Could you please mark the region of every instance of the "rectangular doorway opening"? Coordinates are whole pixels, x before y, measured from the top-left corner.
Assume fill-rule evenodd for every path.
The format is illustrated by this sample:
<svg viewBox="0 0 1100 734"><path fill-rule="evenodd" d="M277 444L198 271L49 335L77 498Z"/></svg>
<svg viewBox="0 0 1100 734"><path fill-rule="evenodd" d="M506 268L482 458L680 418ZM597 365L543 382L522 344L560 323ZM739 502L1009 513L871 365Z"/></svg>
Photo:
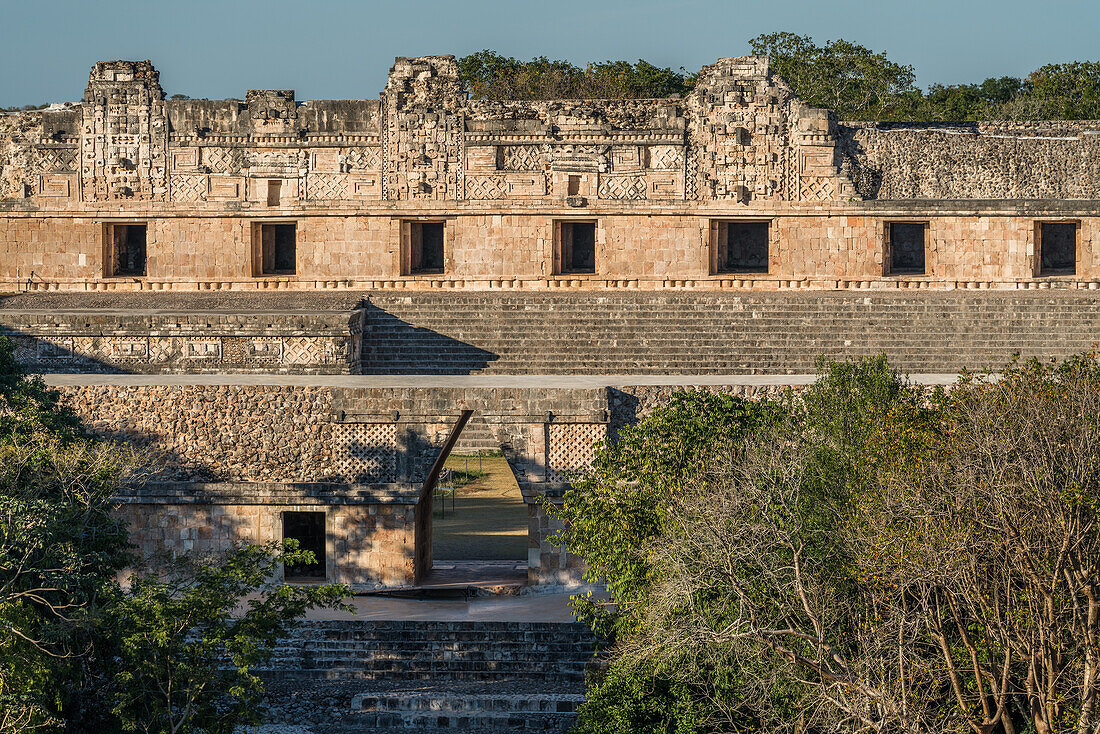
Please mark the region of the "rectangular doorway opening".
<svg viewBox="0 0 1100 734"><path fill-rule="evenodd" d="M1076 273L1077 248L1077 224L1073 222L1039 222L1038 229L1040 275L1072 275Z"/></svg>
<svg viewBox="0 0 1100 734"><path fill-rule="evenodd" d="M559 252L560 274L596 274L596 221L564 221L559 223Z"/></svg>
<svg viewBox="0 0 1100 734"><path fill-rule="evenodd" d="M296 225L292 223L272 224L258 224L261 245L260 258L260 275L292 275L296 273Z"/></svg>
<svg viewBox="0 0 1100 734"><path fill-rule="evenodd" d="M717 221L716 264L715 273L767 273L769 265L769 222L765 221Z"/></svg>
<svg viewBox="0 0 1100 734"><path fill-rule="evenodd" d="M890 222L887 227L887 243L889 254L889 274L925 274L925 267L928 223L920 222Z"/></svg>
<svg viewBox="0 0 1100 734"><path fill-rule="evenodd" d="M444 222L409 222L409 274L443 274L445 269L444 260Z"/></svg>
<svg viewBox="0 0 1100 734"><path fill-rule="evenodd" d="M107 276L135 276L142 277L146 275L147 243L147 226L143 224L114 224L109 226L110 232L111 254Z"/></svg>
<svg viewBox="0 0 1100 734"><path fill-rule="evenodd" d="M298 540L299 550L312 552L316 562L309 564L302 563L284 566L284 578L288 580L295 579L326 579L327 558L326 552L325 512L294 512L288 511L283 513L283 538Z"/></svg>

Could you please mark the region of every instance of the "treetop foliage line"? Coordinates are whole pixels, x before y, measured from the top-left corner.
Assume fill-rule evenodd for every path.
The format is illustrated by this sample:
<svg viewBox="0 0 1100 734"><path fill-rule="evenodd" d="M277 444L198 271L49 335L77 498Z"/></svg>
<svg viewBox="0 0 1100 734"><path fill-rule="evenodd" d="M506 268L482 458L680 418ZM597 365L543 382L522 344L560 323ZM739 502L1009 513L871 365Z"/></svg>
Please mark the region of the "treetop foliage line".
<svg viewBox="0 0 1100 734"><path fill-rule="evenodd" d="M740 732L854 733L1098 734L1100 726L1100 365L1093 354L1060 361L1012 363L994 380L966 374L948 390L909 385L881 358L846 364L822 363L819 379L802 393L759 402L697 392L682 392L600 450L591 471L575 481L560 511L566 527L559 538L585 560L590 578L607 582L611 600L578 596L575 608L608 642L612 656L608 672L591 680L576 734Z"/></svg>
<svg viewBox="0 0 1100 734"><path fill-rule="evenodd" d="M860 44L840 39L819 44L810 36L783 32L760 35L750 40L751 53L770 57L773 70L786 80L796 94L809 104L833 110L839 119L858 121L943 121L1100 119L1100 62L1076 62L1044 65L1024 78L1006 76L987 79L979 83L953 85L933 84L925 91L915 86L915 68L895 61ZM508 100L661 98L692 91L697 74L655 66L643 60L593 62L583 68L568 61L537 57L526 62L487 49L458 59L465 88L473 99Z"/></svg>
<svg viewBox="0 0 1100 734"><path fill-rule="evenodd" d="M780 32L760 35L748 41L753 54L770 56L773 70L785 79L799 97L811 105L833 110L839 119L855 121L899 121L1068 120L1100 119L1100 62L1080 61L1044 65L1025 77L991 77L979 83L948 85L932 83L926 91L915 86L915 67L891 60L884 51L877 53L860 44L840 39L817 43L811 36ZM524 61L486 49L457 60L465 90L475 100L612 99L662 98L690 93L698 74L654 65L640 58L637 62L608 60L589 63L584 68L566 60L553 60L543 56ZM43 109L46 105L26 105L0 109L0 113ZM190 99L186 94L172 94L170 100Z"/></svg>

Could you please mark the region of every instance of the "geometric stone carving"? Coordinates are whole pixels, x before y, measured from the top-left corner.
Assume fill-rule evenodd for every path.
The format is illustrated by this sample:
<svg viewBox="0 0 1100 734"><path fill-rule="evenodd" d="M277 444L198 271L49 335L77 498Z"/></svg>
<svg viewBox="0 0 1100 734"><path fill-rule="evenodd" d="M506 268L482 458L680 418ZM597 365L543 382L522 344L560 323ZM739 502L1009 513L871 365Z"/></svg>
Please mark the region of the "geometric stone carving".
<svg viewBox="0 0 1100 734"><path fill-rule="evenodd" d="M71 197L73 188L69 175L63 174L43 175L39 195L47 197Z"/></svg>
<svg viewBox="0 0 1100 734"><path fill-rule="evenodd" d="M800 199L803 201L829 201L833 199L833 184L829 179L813 177L814 178L804 177L800 180L801 186Z"/></svg>
<svg viewBox="0 0 1100 734"><path fill-rule="evenodd" d="M76 172L79 153L77 147L64 147L62 148L38 148L36 166L42 173L69 172Z"/></svg>
<svg viewBox="0 0 1100 734"><path fill-rule="evenodd" d="M109 359L145 361L149 355L148 339L107 338L105 345Z"/></svg>
<svg viewBox="0 0 1100 734"><path fill-rule="evenodd" d="M201 164L207 168L212 173L237 173L241 167L243 156L242 150L238 148L212 147L201 147Z"/></svg>
<svg viewBox="0 0 1100 734"><path fill-rule="evenodd" d="M664 145L655 145L650 147L649 152L649 168L656 170L678 170L683 168L684 162L684 150L683 146Z"/></svg>
<svg viewBox="0 0 1100 734"><path fill-rule="evenodd" d="M220 359L222 356L222 343L220 339L186 339L183 343L183 357L193 359Z"/></svg>
<svg viewBox="0 0 1100 734"><path fill-rule="evenodd" d="M247 90L246 95L246 103L253 134L284 134L296 130L298 116L294 90Z"/></svg>
<svg viewBox="0 0 1100 734"><path fill-rule="evenodd" d="M348 195L348 174L338 173L311 173L307 176L307 199L318 200L346 199Z"/></svg>
<svg viewBox="0 0 1100 734"><path fill-rule="evenodd" d="M545 166L541 145L507 145L500 148L501 170L514 171L542 171Z"/></svg>
<svg viewBox="0 0 1100 734"><path fill-rule="evenodd" d="M458 65L453 57L413 58L398 57L392 68L382 96L384 145L386 149L385 163L384 196L391 200L453 200L462 195L462 121L447 108L450 101L458 98L461 88Z"/></svg>
<svg viewBox="0 0 1100 734"><path fill-rule="evenodd" d="M283 363L290 365L330 364L336 362L336 346L330 339L307 337L291 337L283 340Z"/></svg>
<svg viewBox="0 0 1100 734"><path fill-rule="evenodd" d="M36 340L36 355L38 360L43 361L66 361L70 360L74 357L73 348L73 339L70 337L41 337Z"/></svg>
<svg viewBox="0 0 1100 734"><path fill-rule="evenodd" d="M596 446L606 438L606 425L602 423L552 423L547 424L547 480L551 482L568 482L571 474L588 469L595 457Z"/></svg>
<svg viewBox="0 0 1100 734"><path fill-rule="evenodd" d="M611 175L600 175L599 198L617 200L642 200L646 199L647 182L645 176L641 174L629 175Z"/></svg>
<svg viewBox="0 0 1100 734"><path fill-rule="evenodd" d="M387 483L396 481L396 448L397 428L395 423L338 423L333 425L333 453L332 470L344 481L350 483Z"/></svg>
<svg viewBox="0 0 1100 734"><path fill-rule="evenodd" d="M206 198L208 187L207 176L200 174L172 174L170 179L171 198L175 201L200 201Z"/></svg>
<svg viewBox="0 0 1100 734"><path fill-rule="evenodd" d="M370 147L348 148L344 156L343 172L368 171L381 171L381 150L379 146Z"/></svg>
<svg viewBox="0 0 1100 734"><path fill-rule="evenodd" d="M472 200L502 199L525 196L546 196L546 183L544 174L540 173L530 173L466 174L465 179L465 198Z"/></svg>
<svg viewBox="0 0 1100 734"><path fill-rule="evenodd" d="M82 106L81 164L84 198L88 200L165 200L167 192L167 117L163 91L159 84L159 74L149 62L114 61L97 63L92 70Z"/></svg>

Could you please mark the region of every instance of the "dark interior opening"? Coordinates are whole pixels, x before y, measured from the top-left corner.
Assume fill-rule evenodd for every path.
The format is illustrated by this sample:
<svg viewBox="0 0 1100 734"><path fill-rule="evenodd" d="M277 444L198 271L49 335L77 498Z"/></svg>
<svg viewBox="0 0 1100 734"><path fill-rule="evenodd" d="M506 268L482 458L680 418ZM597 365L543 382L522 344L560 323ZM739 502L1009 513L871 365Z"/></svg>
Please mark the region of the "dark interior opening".
<svg viewBox="0 0 1100 734"><path fill-rule="evenodd" d="M284 577L288 579L293 578L326 578L326 551L325 512L283 512L283 538L298 540L300 550L312 552L317 562L310 564L284 565Z"/></svg>
<svg viewBox="0 0 1100 734"><path fill-rule="evenodd" d="M719 222L718 235L718 249L717 268L719 273L753 272L768 273L769 247L769 222Z"/></svg>
<svg viewBox="0 0 1100 734"><path fill-rule="evenodd" d="M596 270L595 259L596 222L561 222L561 261L564 274L594 274Z"/></svg>
<svg viewBox="0 0 1100 734"><path fill-rule="evenodd" d="M418 274L442 274L444 270L444 222L412 222L411 227L411 272Z"/></svg>
<svg viewBox="0 0 1100 734"><path fill-rule="evenodd" d="M1077 244L1077 224L1072 222L1041 222L1039 226L1040 272L1043 275L1066 274L1075 274L1076 270Z"/></svg>
<svg viewBox="0 0 1100 734"><path fill-rule="evenodd" d="M261 232L262 251L261 256L262 266L261 275L291 275L296 273L296 224L260 224Z"/></svg>
<svg viewBox="0 0 1100 734"><path fill-rule="evenodd" d="M890 261L890 272L898 274L925 274L926 229L927 225L923 223L899 223L889 223Z"/></svg>
<svg viewBox="0 0 1100 734"><path fill-rule="evenodd" d="M267 205L273 207L278 206L281 201L282 180L268 180L267 199Z"/></svg>
<svg viewBox="0 0 1100 734"><path fill-rule="evenodd" d="M125 276L146 276L146 255L147 227L143 224L119 224L113 226L113 246L114 254L112 275Z"/></svg>

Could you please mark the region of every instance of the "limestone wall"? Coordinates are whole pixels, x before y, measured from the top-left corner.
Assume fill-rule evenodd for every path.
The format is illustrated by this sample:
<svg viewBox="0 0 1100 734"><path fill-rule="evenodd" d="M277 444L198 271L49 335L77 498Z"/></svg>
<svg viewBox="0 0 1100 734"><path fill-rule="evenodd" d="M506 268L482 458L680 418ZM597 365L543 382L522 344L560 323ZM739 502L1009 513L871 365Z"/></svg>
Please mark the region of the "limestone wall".
<svg viewBox="0 0 1100 734"><path fill-rule="evenodd" d="M500 214L440 213L445 225L444 273L425 275L406 274L401 266L401 217L295 215L298 271L293 275L253 276L257 243L252 224L265 218L183 217L147 219L148 257L145 276L102 278L106 248L103 222L89 218L0 218L0 247L8 250L0 260L0 287L15 290L97 290L114 292L160 290L314 290L322 288L394 290L577 290L692 288L696 290L773 290L872 287L885 289L983 287L1017 290L1055 281L1082 288L1100 282L1096 241L1100 219L1051 206L1024 214L967 212L964 207L932 214L907 208L881 209L873 213L767 215L770 226L768 273L713 273L713 219L699 214L594 214L583 220L597 222L594 274L555 273L555 222L578 220L575 211ZM1077 222L1077 263L1073 274L1040 278L1037 258L1036 225L1043 220ZM925 221L929 223L924 274L889 275L886 228L891 221Z"/></svg>
<svg viewBox="0 0 1100 734"><path fill-rule="evenodd" d="M249 496L232 501L198 503L178 500L153 503L129 502L120 505L117 513L128 526L130 537L140 553L148 555L166 552L216 553L240 543L266 543L282 541L282 512L325 511L327 516L326 578L331 582L347 584L359 589L412 584L414 577L412 553L415 504L397 502L343 505L283 500L283 504L259 502Z"/></svg>
<svg viewBox="0 0 1100 734"><path fill-rule="evenodd" d="M120 383L61 385L62 397L92 432L142 449L149 475L116 498L140 553L222 550L237 542L267 542L281 539L282 512L325 512L328 580L364 587L412 584L425 572L416 559L430 558L431 524L418 521L432 512L420 496L425 476L462 409L479 411L506 456L534 517L544 494L560 496L572 474L590 464L597 444L606 436L607 398L603 388L541 390L501 388L394 388L281 384L159 384L145 379ZM531 555L531 579L536 583L565 582L558 572L577 565L562 549ZM545 544L546 528L535 525L533 543Z"/></svg>
<svg viewBox="0 0 1100 734"><path fill-rule="evenodd" d="M397 58L378 100L299 102L291 90L249 90L242 100L166 100L150 62L101 62L93 68L82 103L0 118L0 288L12 290L395 289L586 289L639 288L747 289L905 287L914 282L950 287L959 282L1016 287L1036 282L1033 245L1026 239L1039 219L1080 220L1078 283L1095 282L1090 199L1099 198L1089 124L1023 130L928 128L908 132L882 126L837 126L826 111L805 106L761 57L723 59L702 69L696 89L685 98L626 100L472 101L462 95L454 57ZM717 223L727 219L771 222L767 273L725 273L715 269ZM932 234L924 279L886 277L884 225L898 219L928 221ZM597 222L596 272L582 275L561 272L559 221ZM110 266L109 228L125 223L146 225L147 267L138 275L116 276ZM261 274L258 226L267 222L297 226L294 274ZM409 222L444 221L444 272L421 276L411 272Z"/></svg>
<svg viewBox="0 0 1100 734"><path fill-rule="evenodd" d="M225 372L346 373L358 370L361 314L353 309L358 299L334 299L327 311L280 312L265 309L230 312L225 310L103 308L90 301L83 309L66 310L61 302L46 310L5 310L0 318L0 334L13 339L18 360L29 368L40 372L120 373L182 371L196 373ZM270 309L286 302L277 297L267 302Z"/></svg>
<svg viewBox="0 0 1100 734"><path fill-rule="evenodd" d="M838 151L843 157L842 169L848 174L861 198L885 200L1095 200L1100 190L1100 121L1052 121L1048 122L992 122L915 124L899 123L846 123L838 128Z"/></svg>

